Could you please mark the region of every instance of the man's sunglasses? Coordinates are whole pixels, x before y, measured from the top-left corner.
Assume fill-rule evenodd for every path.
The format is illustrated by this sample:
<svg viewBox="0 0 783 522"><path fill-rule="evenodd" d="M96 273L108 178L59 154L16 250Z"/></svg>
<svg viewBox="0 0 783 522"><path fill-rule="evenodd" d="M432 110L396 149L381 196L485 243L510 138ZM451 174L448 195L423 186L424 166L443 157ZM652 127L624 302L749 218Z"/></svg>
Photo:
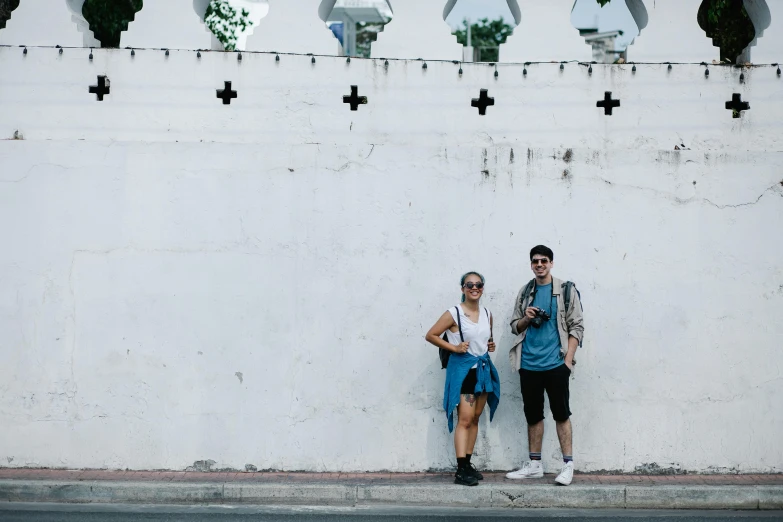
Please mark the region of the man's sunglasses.
<svg viewBox="0 0 783 522"><path fill-rule="evenodd" d="M470 282L468 282L464 284L464 288L465 287L472 290L475 286L476 289L483 289L485 283L481 282L477 283Z"/></svg>
<svg viewBox="0 0 783 522"><path fill-rule="evenodd" d="M549 262L549 260L545 258L542 259L538 258L540 259L535 259L531 260L531 264L534 265L534 266L540 264L538 263L545 265Z"/></svg>

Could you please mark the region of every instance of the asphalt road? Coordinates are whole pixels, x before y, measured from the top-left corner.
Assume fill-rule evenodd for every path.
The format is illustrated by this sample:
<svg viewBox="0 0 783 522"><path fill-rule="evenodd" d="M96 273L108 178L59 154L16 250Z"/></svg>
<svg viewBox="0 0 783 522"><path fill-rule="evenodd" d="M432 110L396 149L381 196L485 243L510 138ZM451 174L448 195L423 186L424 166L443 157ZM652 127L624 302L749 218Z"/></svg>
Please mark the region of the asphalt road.
<svg viewBox="0 0 783 522"><path fill-rule="evenodd" d="M637 522L670 520L678 522L695 522L720 520L763 521L783 520L783 511L688 511L624 510L466 509L406 507L336 508L217 506L170 506L30 504L0 503L0 522L137 522L141 521L190 522L292 522L296 521L317 522L360 521L364 520L390 522L475 522L479 520L490 520L494 522L516 521L533 522L537 521L548 522L556 520L602 520L606 519Z"/></svg>

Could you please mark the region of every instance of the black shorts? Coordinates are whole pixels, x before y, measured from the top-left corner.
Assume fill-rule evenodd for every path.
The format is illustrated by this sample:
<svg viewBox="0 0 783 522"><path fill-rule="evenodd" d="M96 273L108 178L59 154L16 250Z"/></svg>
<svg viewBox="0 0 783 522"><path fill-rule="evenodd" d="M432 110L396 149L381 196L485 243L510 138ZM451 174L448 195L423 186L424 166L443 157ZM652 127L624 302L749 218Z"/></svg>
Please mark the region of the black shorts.
<svg viewBox="0 0 783 522"><path fill-rule="evenodd" d="M477 377L476 368L471 368L467 374L462 384L460 394L470 394L480 396L482 392L475 393L475 387L477 383Z"/></svg>
<svg viewBox="0 0 783 522"><path fill-rule="evenodd" d="M570 417L571 413L569 406L569 380L571 373L566 364L546 371L519 370L521 390L526 420L529 425L534 425L544 419L544 392L546 391L548 397L553 418L557 421L565 421Z"/></svg>

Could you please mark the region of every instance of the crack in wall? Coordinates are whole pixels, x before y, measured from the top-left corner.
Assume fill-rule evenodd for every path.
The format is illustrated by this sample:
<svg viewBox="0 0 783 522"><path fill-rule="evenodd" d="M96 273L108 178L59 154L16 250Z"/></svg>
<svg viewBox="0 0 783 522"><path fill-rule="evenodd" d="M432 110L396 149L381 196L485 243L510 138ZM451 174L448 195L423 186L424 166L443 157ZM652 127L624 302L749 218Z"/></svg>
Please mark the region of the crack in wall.
<svg viewBox="0 0 783 522"><path fill-rule="evenodd" d="M783 197L783 190L777 182L764 190L754 201L732 204L718 204L707 198L681 198L666 192L649 187L642 187L633 185L621 184L616 183L599 176L593 179L613 187L632 189L653 194L660 197L671 200L679 204L704 203L719 209L748 207L759 203L764 196L771 192L775 192L781 197Z"/></svg>

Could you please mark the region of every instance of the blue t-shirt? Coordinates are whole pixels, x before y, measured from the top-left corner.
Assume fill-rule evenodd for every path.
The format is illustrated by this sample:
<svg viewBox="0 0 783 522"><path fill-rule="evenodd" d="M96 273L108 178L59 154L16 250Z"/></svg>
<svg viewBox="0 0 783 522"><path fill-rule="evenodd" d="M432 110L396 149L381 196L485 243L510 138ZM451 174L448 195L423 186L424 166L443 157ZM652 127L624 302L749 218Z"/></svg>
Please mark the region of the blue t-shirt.
<svg viewBox="0 0 783 522"><path fill-rule="evenodd" d="M540 328L535 328L530 324L526 330L526 334L522 344L521 368L526 370L539 371L546 371L562 365L564 361L560 350L561 346L557 325L557 299L552 296L552 284L544 285L537 285L532 306L542 309L549 314L550 320L544 322Z"/></svg>

